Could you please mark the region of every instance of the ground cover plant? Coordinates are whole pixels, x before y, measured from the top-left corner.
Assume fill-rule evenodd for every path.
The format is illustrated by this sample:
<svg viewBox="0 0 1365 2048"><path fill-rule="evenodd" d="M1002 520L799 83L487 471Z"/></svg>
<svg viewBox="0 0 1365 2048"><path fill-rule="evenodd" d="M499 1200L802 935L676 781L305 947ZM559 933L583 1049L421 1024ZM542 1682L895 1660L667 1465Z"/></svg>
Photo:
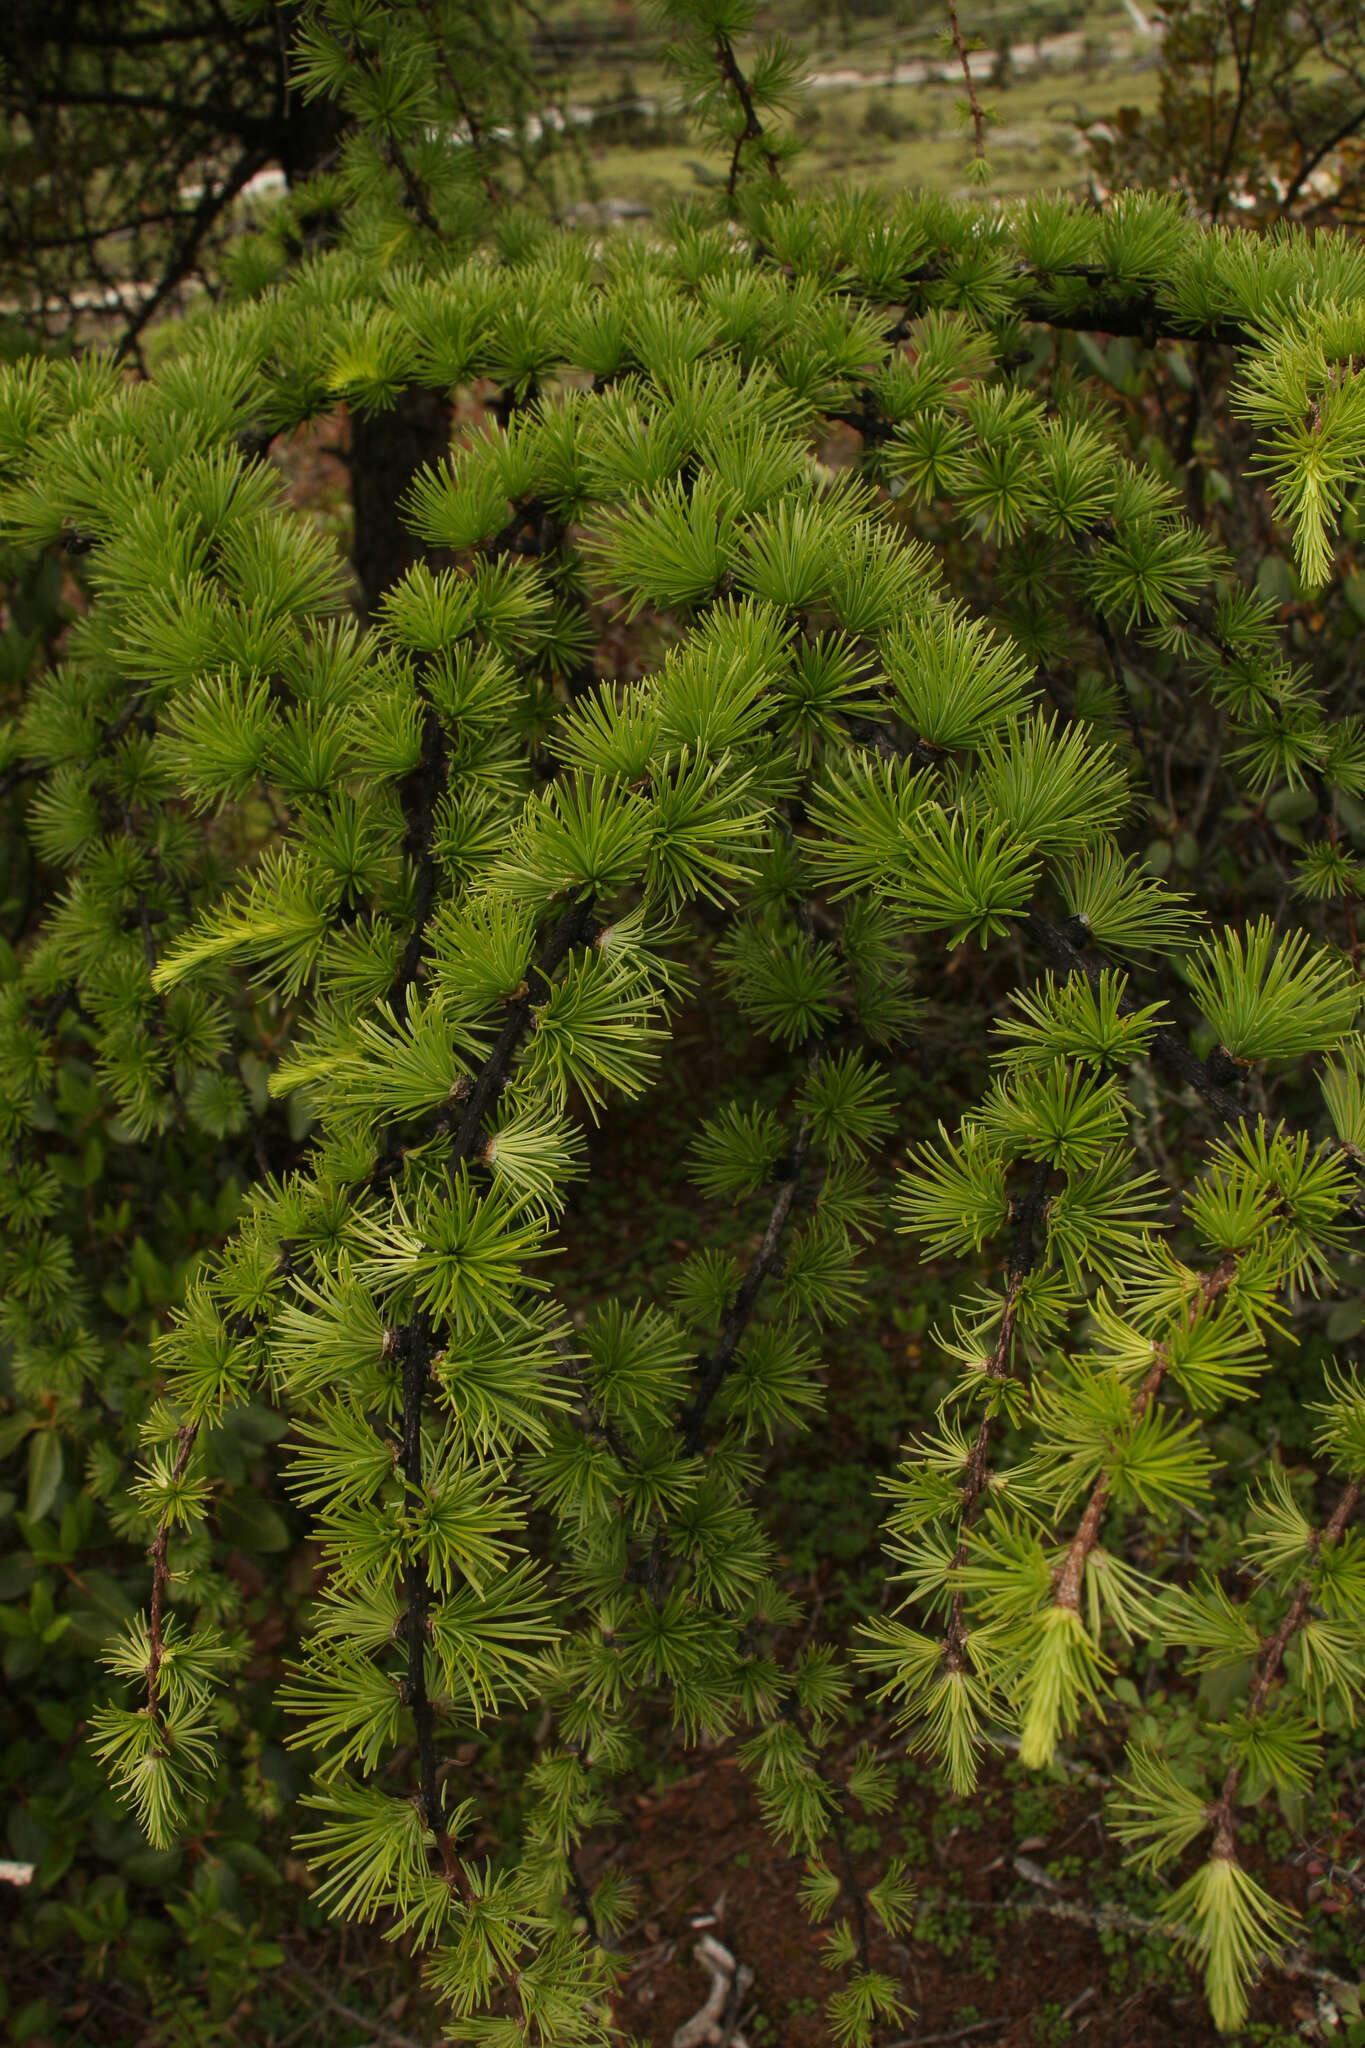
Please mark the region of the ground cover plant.
<svg viewBox="0 0 1365 2048"><path fill-rule="evenodd" d="M743 9L679 7L678 72L724 194L648 235L592 239L511 204L475 216L479 153L441 141L404 10L318 10L302 83L339 96L349 124L329 246L300 254L297 195L232 255L230 298L170 334L146 379L103 357L23 357L0 377L0 523L12 596L6 633L3 1276L6 1677L28 1704L6 1752L12 1854L36 1866L25 1953L71 1944L149 1994L165 2039L204 2039L284 1950L242 1901L289 1857L304 1915L376 1927L455 2041L573 2044L650 2024L628 1989L633 1820L689 1755L733 1758L819 1943L811 2038L885 2047L911 2030L916 1957L968 1946L971 1905L920 1853L1009 1791L1029 1841L1071 1767L1103 1790L1102 1840L1135 1885L1127 1930L1185 1959L1215 2029L1244 2030L1266 1965L1349 2006L1359 1951L1295 1876L1315 1843L1319 1890L1349 1876L1361 1639L1365 1392L1357 1373L1365 1106L1357 918L1365 828L1356 500L1365 448L1365 256L1349 236L1211 232L1164 194L1016 208L788 189L790 52L737 63ZM339 406L397 452L354 524L352 561L282 487L280 451ZM1062 2002L1029 2017L1034 2039L1068 2038Z"/></svg>

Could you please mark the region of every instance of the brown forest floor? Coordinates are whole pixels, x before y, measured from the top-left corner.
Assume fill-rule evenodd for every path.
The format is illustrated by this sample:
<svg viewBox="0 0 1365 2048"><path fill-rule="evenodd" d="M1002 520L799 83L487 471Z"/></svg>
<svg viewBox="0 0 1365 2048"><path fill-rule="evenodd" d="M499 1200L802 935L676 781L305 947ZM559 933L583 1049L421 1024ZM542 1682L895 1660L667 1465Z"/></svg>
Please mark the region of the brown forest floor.
<svg viewBox="0 0 1365 2048"><path fill-rule="evenodd" d="M972 1804L956 1806L926 1785L907 1790L865 1862L869 1875L914 1832L927 1839L927 1860L916 1872L922 1899L920 1926L902 1943L874 1942L873 1961L901 1981L916 2018L904 2028L908 2041L958 2038L1020 2048L1083 2041L1123 2048L1227 2042L1212 2026L1203 1997L1164 1939L1077 1924L1044 1909L1021 1914L1010 1903L1029 1900L1095 1912L1124 1898L1128 1880L1098 1824L1102 1792L1094 1783L1056 1789L1046 1833L1021 1833L1016 1811L1047 1804L1048 1789L1010 1784L997 1766ZM753 1990L739 2017L751 2048L829 2048L822 2004L833 1985L820 1960L820 1935L806 1921L795 1894L802 1866L774 1849L737 1758L723 1750L699 1759L667 1790L635 1797L622 1860L640 1886L640 1917L625 1944L628 1967L618 2005L619 2022L654 2048L668 2048L674 2029L700 2007L710 1981L691 1953L704 1927L756 1973ZM1320 2039L1316 1985L1273 1974L1256 1994L1248 2040ZM1304 1903L1306 1875L1298 1866L1284 1871L1275 1889ZM1020 1876L1015 1859L1043 1880ZM1069 1874L1051 1878L1048 1864Z"/></svg>

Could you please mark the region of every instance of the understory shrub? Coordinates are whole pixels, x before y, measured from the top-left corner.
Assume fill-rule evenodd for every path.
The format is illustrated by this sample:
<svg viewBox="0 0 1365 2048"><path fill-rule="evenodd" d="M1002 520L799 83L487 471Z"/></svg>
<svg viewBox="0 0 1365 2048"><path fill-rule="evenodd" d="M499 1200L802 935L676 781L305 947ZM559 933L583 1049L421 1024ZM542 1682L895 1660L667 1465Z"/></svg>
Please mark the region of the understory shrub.
<svg viewBox="0 0 1365 2048"><path fill-rule="evenodd" d="M1365 1391L1353 1360L1365 1135L1357 906L1365 835L1355 503L1365 449L1365 253L1346 237L1209 232L1162 196L996 210L919 197L789 196L763 130L735 124L736 213L596 242L509 211L483 246L443 232L399 143L363 163L351 228L331 250L285 266L279 237L240 251L235 294L179 328L146 380L95 354L0 372L0 535L23 575L64 562L66 623L25 643L0 757L7 825L0 1098L10 1162L0 1192L9 1681L37 1705L6 1766L25 1791L11 1842L55 1897L78 1846L146 1885L172 1881L179 1842L243 1841L284 1806L319 1905L410 1942L459 2042L605 2042L631 1887L616 1860L621 1788L659 1740L734 1741L830 1963L829 2038L862 2045L900 2033L914 1894L904 1863L870 1864L857 1828L898 1796L888 1755L848 1741L870 1705L967 1800L993 1747L1033 1772L1103 1739L1113 1778L1106 1824L1140 1871L1165 1874L1163 1916L1227 2029L1298 1923L1248 1840L1267 1811L1296 1827L1349 1743L1363 1678ZM818 1419L863 1308L864 1244L891 1228L903 1294L951 1294L926 1345L948 1391L891 1418L904 1450L885 1487L884 1604L835 1640L785 1568L771 1529L785 1459ZM612 1194L601 1120L648 1099L698 1010L730 1018L731 1083L700 1099L688 1155L696 1240L626 1293L573 1254L585 1203ZM362 599L331 539L286 497L272 447L341 404L373 425L427 408L442 445L399 489L409 560ZM456 1752L498 1740L511 1762L496 1850ZM98 1886L69 1905L131 1958L126 1893ZM1205 378L1185 453L1170 415L1197 344ZM274 1637L243 1627L251 1569L279 1588Z"/></svg>

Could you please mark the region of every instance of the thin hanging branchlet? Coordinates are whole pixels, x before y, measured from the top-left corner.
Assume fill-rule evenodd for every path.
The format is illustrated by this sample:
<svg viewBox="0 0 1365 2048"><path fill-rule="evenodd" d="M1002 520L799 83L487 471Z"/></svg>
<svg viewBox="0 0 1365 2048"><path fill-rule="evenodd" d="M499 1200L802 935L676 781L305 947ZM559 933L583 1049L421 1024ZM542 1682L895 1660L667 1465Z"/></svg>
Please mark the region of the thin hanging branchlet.
<svg viewBox="0 0 1365 2048"><path fill-rule="evenodd" d="M1055 1580L1055 1599L1058 1606L1079 1612L1087 1560L1098 1545L1113 1486L1112 1474L1106 1471L1096 1480L1062 1564L1058 1568ZM1210 1271L1202 1274L1181 1319L1181 1328L1186 1335L1234 1283L1241 1261L1231 1252ZM1134 1392L1131 1411L1131 1426L1140 1424L1157 1397L1174 1358L1173 1339L1167 1338L1154 1345L1151 1365Z"/></svg>
<svg viewBox="0 0 1365 2048"><path fill-rule="evenodd" d="M575 895L564 909L537 958L528 967L521 991L514 999L499 1037L465 1097L461 1118L447 1154L446 1171L452 1180L475 1155L486 1123L506 1085L515 1057L563 959L591 933L592 897ZM413 1716L417 1747L420 1808L449 1880L468 1904L473 1895L455 1843L445 1825L437 1777L436 1717L427 1682L426 1659L430 1629L432 1585L425 1558L410 1559L404 1578L405 1609L402 1623L407 1659L405 1702ZM421 1505L426 1491L422 1441L422 1421L433 1359L440 1341L436 1321L426 1309L418 1308L396 1336L394 1348L402 1372L402 1396L399 1463L411 1503Z"/></svg>
<svg viewBox="0 0 1365 2048"><path fill-rule="evenodd" d="M962 73L966 103L973 135L973 156L977 164L984 166L986 155L985 135L987 116L978 95L970 60L971 50L961 25L956 0L947 0L951 43Z"/></svg>
<svg viewBox="0 0 1365 2048"><path fill-rule="evenodd" d="M163 1514L151 1546L152 1584L148 1612L148 1655L146 1669L146 1713L155 1725L162 1726L161 1697L161 1669L165 1653L165 1603L170 1580L169 1544L174 1518L170 1512ZM177 1431L175 1459L170 1472L170 1487L178 1486L187 1472L198 1439L198 1426L187 1422Z"/></svg>
<svg viewBox="0 0 1365 2048"><path fill-rule="evenodd" d="M465 128L478 165L483 192L492 207L498 209L505 205L506 195L494 169L492 144L474 102L465 90L451 57L446 36L441 31L432 0L417 0L417 9L428 29L429 45L435 56L438 69Z"/></svg>
<svg viewBox="0 0 1365 2048"><path fill-rule="evenodd" d="M1093 625L1103 647L1118 702L1122 705L1132 745L1145 780L1151 787L1153 777L1139 710L1121 656L1119 644L1113 629L1103 610L1097 607L1093 614Z"/></svg>
<svg viewBox="0 0 1365 2048"><path fill-rule="evenodd" d="M586 1432L605 1443L624 1470L629 1468L633 1461L632 1451L618 1426L595 1399L580 1357L573 1349L567 1338L561 1337L555 1341L554 1347L566 1376L572 1379L578 1388L579 1406L575 1412Z"/></svg>
<svg viewBox="0 0 1365 2048"><path fill-rule="evenodd" d="M791 1697L782 1701L781 1714L795 1728L804 1741L812 1773L824 1787L830 1801L829 1824L840 1860L841 1892L848 1897L853 1916L859 1968L865 1973L871 1972L871 1929L867 1889L859 1877L849 1841L846 1822L851 1808L847 1787L823 1768L823 1752L827 1745L821 1743L811 1726L809 1717Z"/></svg>
<svg viewBox="0 0 1365 2048"><path fill-rule="evenodd" d="M428 233L439 240L442 235L441 223L436 213L432 189L414 165L398 134L392 126L386 126L380 131L379 146L382 157L400 180L406 212ZM382 65L368 44L363 29L346 37L347 54L359 73L374 85L382 84Z"/></svg>
<svg viewBox="0 0 1365 2048"><path fill-rule="evenodd" d="M743 117L743 126L734 142L726 183L727 198L732 202L738 190L745 143L757 144L770 178L781 178L780 160L765 140L765 132L749 82L739 64L729 35L722 28L715 31L715 63L726 88L733 96Z"/></svg>
<svg viewBox="0 0 1365 2048"><path fill-rule="evenodd" d="M1272 1635L1263 1644L1256 1659L1254 1673L1242 1714L1244 1724L1252 1724L1267 1712L1283 1668L1286 1652L1311 1615L1314 1599L1313 1579L1305 1575L1298 1583ZM1244 1766L1237 1760L1229 1766L1210 1816L1215 1828L1212 1855L1225 1860L1236 1856L1234 1811ZM1334 1548L1346 1535L1365 1490L1365 1482L1357 1478L1348 1482L1327 1522L1309 1531L1308 1546L1314 1558Z"/></svg>
<svg viewBox="0 0 1365 2048"><path fill-rule="evenodd" d="M437 1775L438 1765L434 1709L427 1684L426 1661L430 1622L431 1582L424 1558L409 1561L403 1580L405 1604L401 1625L406 1651L406 1677L400 1693L413 1718L417 1749L418 1795L423 1822L432 1836L448 1881L468 1905L474 1895L453 1839L445 1825ZM402 1409L399 1463L410 1504L419 1508L425 1497L421 1428L425 1393L433 1354L433 1319L424 1311L418 1311L404 1328L395 1346L402 1373Z"/></svg>
<svg viewBox="0 0 1365 2048"><path fill-rule="evenodd" d="M789 1147L777 1164L782 1181L774 1198L759 1243L752 1254L715 1342L696 1362L697 1386L680 1417L681 1434L688 1452L698 1456L704 1448L708 1414L732 1367L754 1314L765 1281L780 1268L784 1237L795 1207L808 1195L802 1180L810 1154L814 1133L813 1119L807 1115L798 1121ZM827 1049L824 1038L818 1036L808 1049L805 1063L808 1078L817 1074Z"/></svg>
<svg viewBox="0 0 1365 2048"><path fill-rule="evenodd" d="M433 844L438 806L448 782L448 753L445 733L440 717L422 689L419 676L417 683L418 700L422 707L421 749L418 761L404 782L401 793L406 826L406 853L416 868L415 900L410 930L390 992L390 1001L398 1005L418 976L428 926L436 900L440 871Z"/></svg>
<svg viewBox="0 0 1365 2048"><path fill-rule="evenodd" d="M1047 1223L1046 1193L1052 1175L1046 1161L1036 1161L1027 1190L1018 1203L1006 1265L1006 1282L996 1340L982 1370L987 1381L1000 1382L1013 1378L1014 1338L1021 1296L1030 1273L1042 1253ZM970 1551L970 1531L990 1483L987 1461L993 1427L992 1410L983 1413L963 1472L958 1513L959 1533L946 1581L952 1588L943 1648L946 1669L955 1674L972 1669L963 1589L958 1579Z"/></svg>
<svg viewBox="0 0 1365 2048"><path fill-rule="evenodd" d="M571 1845L566 1856L570 1890L584 1920L587 1938L596 1947L608 1947L599 1924L590 1893L578 1865L575 1848Z"/></svg>

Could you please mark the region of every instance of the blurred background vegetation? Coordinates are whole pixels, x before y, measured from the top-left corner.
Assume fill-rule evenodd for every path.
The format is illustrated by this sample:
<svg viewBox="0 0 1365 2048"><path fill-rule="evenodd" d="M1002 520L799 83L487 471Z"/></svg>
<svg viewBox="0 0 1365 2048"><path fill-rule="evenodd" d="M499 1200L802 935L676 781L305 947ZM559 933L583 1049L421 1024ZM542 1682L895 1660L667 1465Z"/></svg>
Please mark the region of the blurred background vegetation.
<svg viewBox="0 0 1365 2048"><path fill-rule="evenodd" d="M98 335L132 349L194 289L220 290L233 237L267 217L280 196L325 178L345 146L345 111L334 98L302 96L290 78L289 47L303 9L290 0L13 0L0 18L0 312L12 337ZM1365 12L1352 0L1037 0L1032 4L981 4L964 17L974 84L990 114L990 193L1003 202L1040 189L1068 189L1095 198L1132 183L1178 190L1209 218L1358 224L1365 215ZM562 218L621 224L722 182L690 131L673 70L667 11L621 0L598 6L563 0L532 9L516 0L461 0L452 91L485 158L491 194L526 193ZM802 150L789 169L797 191L843 179L882 189L965 190L963 75L936 0L776 0L754 20L753 37L787 37L804 76L792 112ZM295 227L301 248L327 236L328 198L320 188L315 212Z"/></svg>

